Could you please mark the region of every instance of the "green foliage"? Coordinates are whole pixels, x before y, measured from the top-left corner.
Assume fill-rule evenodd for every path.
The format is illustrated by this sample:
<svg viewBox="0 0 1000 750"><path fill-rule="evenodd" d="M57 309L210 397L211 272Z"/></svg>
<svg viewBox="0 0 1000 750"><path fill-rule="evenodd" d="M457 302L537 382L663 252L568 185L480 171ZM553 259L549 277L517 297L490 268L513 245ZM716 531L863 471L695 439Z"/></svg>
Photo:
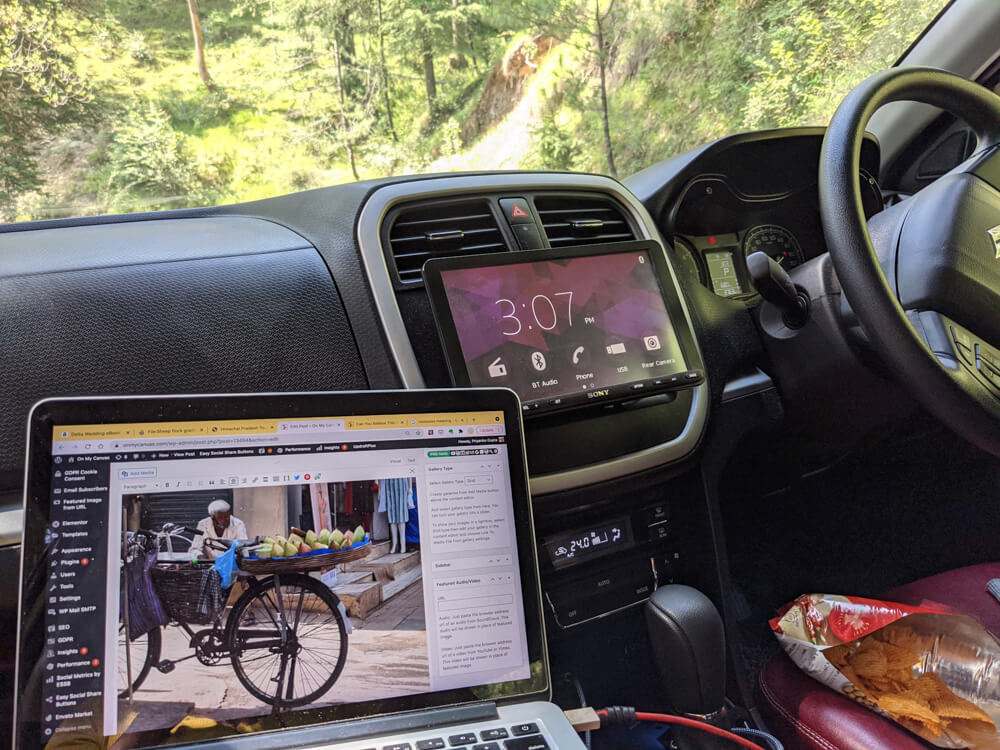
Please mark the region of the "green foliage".
<svg viewBox="0 0 1000 750"><path fill-rule="evenodd" d="M893 62L938 10L943 0L523 0L495 3L464 0L381 0L382 25L375 0L199 0L208 68L220 91L208 91L197 73L187 3L138 0L0 0L0 219L129 210L247 200L353 179L349 151L360 177L453 169L539 168L605 170L598 63L605 63L610 129L618 170L623 175L722 135L743 129L824 123L846 91L868 74ZM437 88L433 114L426 90L431 67ZM601 16L605 47L597 50L595 12Z"/></svg>
<svg viewBox="0 0 1000 750"><path fill-rule="evenodd" d="M611 110L612 132L621 172L626 174L715 138L741 130L792 125L825 124L842 97L866 76L892 64L941 8L941 0L624 0L628 14L616 17L613 37ZM601 170L603 159L588 150L580 167ZM588 122L575 135L589 144L598 136Z"/></svg>
<svg viewBox="0 0 1000 750"><path fill-rule="evenodd" d="M210 197L196 176L195 164L185 146L185 137L173 129L167 113L151 104L140 104L126 112L121 121L113 130L113 140L107 155L106 176L101 189L110 211L132 211L138 201L143 207L160 208L181 205L200 205Z"/></svg>
<svg viewBox="0 0 1000 750"><path fill-rule="evenodd" d="M57 132L67 124L83 120L87 113L85 105L90 101L90 91L76 71L73 61L61 48L65 40L65 28L60 24L57 4L48 0L6 0L0 6L0 219L11 214L18 194L31 190L41 184L37 159L40 141L45 134Z"/></svg>
<svg viewBox="0 0 1000 750"><path fill-rule="evenodd" d="M137 30L129 31L123 41L123 48L132 59L137 63L143 65L152 65L155 61L153 54L142 32Z"/></svg>
<svg viewBox="0 0 1000 750"><path fill-rule="evenodd" d="M570 133L559 127L553 115L546 115L542 120L540 124L530 130L531 138L531 148L529 152L526 165L539 169L554 170L568 170L572 169L574 161L580 150L578 144Z"/></svg>

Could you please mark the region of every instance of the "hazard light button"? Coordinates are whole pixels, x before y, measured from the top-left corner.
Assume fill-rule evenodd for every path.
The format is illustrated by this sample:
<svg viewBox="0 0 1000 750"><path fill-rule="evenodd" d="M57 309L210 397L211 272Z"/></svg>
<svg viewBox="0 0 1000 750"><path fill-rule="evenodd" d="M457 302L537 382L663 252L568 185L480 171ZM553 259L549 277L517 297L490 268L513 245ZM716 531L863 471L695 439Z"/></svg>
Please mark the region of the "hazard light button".
<svg viewBox="0 0 1000 750"><path fill-rule="evenodd" d="M499 201L502 210L509 224L533 224L534 220L531 213L528 202L523 198L504 198Z"/></svg>

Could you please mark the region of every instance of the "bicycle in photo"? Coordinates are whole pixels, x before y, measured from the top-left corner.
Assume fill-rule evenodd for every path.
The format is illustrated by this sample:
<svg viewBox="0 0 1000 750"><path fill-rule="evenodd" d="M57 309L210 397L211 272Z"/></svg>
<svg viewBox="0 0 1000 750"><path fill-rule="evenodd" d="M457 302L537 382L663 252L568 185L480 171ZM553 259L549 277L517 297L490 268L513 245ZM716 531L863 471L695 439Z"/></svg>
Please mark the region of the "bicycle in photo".
<svg viewBox="0 0 1000 750"><path fill-rule="evenodd" d="M278 710L308 704L321 698L339 678L346 661L350 625L342 602L324 583L299 570L272 570L264 574L239 571L238 578L247 588L225 615L231 588L222 588L220 575L212 565L180 561L172 549L172 540L192 541L180 532L200 534L199 530L168 524L159 532L142 530L127 533L123 565L131 592L140 567L135 561L148 555L156 561L147 567L153 589L164 607L171 626L186 632L193 654L177 659L162 659L163 627L158 625L128 641L125 618L120 618L119 641L119 697L133 696L154 669L167 675L181 662L194 658L205 666L219 666L229 662L242 685L256 698ZM260 540L236 540L206 539L204 544L223 552L235 543L238 566L244 565L244 551L258 545ZM347 561L330 556L329 565ZM162 553L164 544L172 551Z"/></svg>

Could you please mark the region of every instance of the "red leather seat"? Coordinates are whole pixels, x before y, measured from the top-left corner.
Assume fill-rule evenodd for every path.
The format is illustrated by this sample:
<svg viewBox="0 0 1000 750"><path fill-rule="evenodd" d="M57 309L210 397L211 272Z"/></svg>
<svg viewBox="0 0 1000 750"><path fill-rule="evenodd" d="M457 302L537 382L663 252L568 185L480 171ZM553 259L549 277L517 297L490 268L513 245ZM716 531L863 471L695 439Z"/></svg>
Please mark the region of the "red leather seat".
<svg viewBox="0 0 1000 750"><path fill-rule="evenodd" d="M779 738L789 750L926 750L930 745L891 721L864 708L801 672L782 651L772 659L761 673L759 684L759 705L769 730ZM985 590L989 579L1000 577L1000 563L991 563L958 569L923 579L887 592L876 598L914 605L929 601L947 605L962 613L974 616L995 636L1000 636L1000 603Z"/></svg>

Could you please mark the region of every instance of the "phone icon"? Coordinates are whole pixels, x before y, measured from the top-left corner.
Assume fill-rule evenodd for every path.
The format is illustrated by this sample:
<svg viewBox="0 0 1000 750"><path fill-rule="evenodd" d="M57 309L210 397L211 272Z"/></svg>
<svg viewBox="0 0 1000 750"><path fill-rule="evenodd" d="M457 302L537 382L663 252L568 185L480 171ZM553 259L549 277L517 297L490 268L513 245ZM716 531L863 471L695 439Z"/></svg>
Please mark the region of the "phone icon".
<svg viewBox="0 0 1000 750"><path fill-rule="evenodd" d="M580 364L580 357L584 354L585 350L584 346L579 346L573 351L572 358L572 364L576 365Z"/></svg>

